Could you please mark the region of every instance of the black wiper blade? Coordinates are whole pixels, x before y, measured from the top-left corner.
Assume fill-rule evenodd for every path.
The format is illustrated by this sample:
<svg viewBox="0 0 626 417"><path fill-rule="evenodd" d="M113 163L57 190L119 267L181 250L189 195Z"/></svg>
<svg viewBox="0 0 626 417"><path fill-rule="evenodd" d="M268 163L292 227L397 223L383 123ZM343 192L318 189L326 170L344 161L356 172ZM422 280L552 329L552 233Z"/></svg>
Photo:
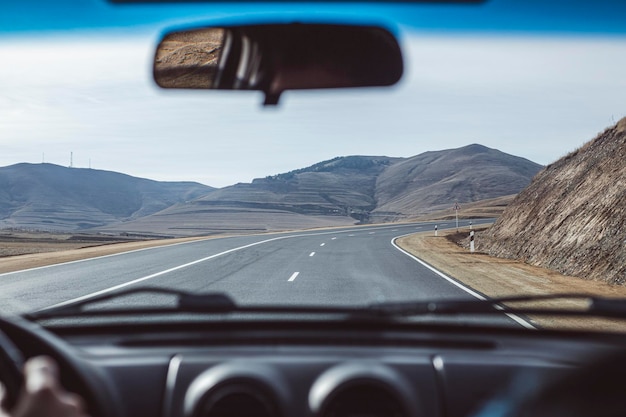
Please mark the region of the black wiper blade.
<svg viewBox="0 0 626 417"><path fill-rule="evenodd" d="M595 297L583 294L562 293L549 295L535 295L472 300L448 300L432 302L417 302L383 303L371 305L368 310L373 314L381 316L406 317L430 314L435 315L484 314L500 314L505 313L516 314L550 316L589 316L622 319L626 319L626 299L620 298L611 298ZM587 301L587 306L576 308L530 307L526 306L516 307L509 305L517 303L529 303L556 300L572 300Z"/></svg>
<svg viewBox="0 0 626 417"><path fill-rule="evenodd" d="M286 313L299 314L349 314L361 310L361 308L345 307L270 305L250 305L242 306L237 304L227 295L223 293L206 293L196 294L169 288L155 287L137 287L113 292L68 304L51 307L25 314L24 317L31 320L38 320L71 317L103 317L133 315L133 314L152 315L184 313L224 314L229 313L253 313L282 314ZM92 308L101 303L114 300L132 295L148 295L157 294L170 295L175 297L175 304L170 307L154 307Z"/></svg>
<svg viewBox="0 0 626 417"><path fill-rule="evenodd" d="M69 317L106 317L138 314L149 315L188 313L213 314L246 313L275 314L339 314L356 319L389 319L418 316L490 315L495 314L513 314L551 316L587 316L626 319L626 299L613 299L596 297L580 294L537 295L488 299L467 299L455 300L377 303L364 306L343 306L259 305L238 305L228 295L221 293L205 293L197 294L173 289L157 287L135 287L105 294L69 304L44 309L24 315L27 319L36 320ZM100 303L128 296L143 294L163 294L175 297L175 303L170 307L152 307L94 308ZM559 299L587 301L587 305L581 308L514 307L509 304L559 300Z"/></svg>

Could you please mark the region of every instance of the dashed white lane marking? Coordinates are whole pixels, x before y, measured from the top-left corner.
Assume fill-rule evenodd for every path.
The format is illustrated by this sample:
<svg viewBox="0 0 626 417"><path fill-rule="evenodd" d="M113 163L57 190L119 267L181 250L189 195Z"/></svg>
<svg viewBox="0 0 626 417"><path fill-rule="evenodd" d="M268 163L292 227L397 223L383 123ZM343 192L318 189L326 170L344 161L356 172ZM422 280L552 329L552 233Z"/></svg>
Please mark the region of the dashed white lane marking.
<svg viewBox="0 0 626 417"><path fill-rule="evenodd" d="M294 272L288 280L290 282L294 281L299 274L299 272Z"/></svg>
<svg viewBox="0 0 626 417"><path fill-rule="evenodd" d="M311 252L309 256L311 257L315 255L315 252Z"/></svg>
<svg viewBox="0 0 626 417"><path fill-rule="evenodd" d="M369 232L370 235L373 234L377 233L375 232Z"/></svg>
<svg viewBox="0 0 626 417"><path fill-rule="evenodd" d="M183 264L123 283L98 291L37 310L40 311L71 304L88 299L132 285L178 270L240 250L270 242L285 239L311 236L328 235L338 233L347 233L348 231L334 231L327 232L300 234L281 236L256 242L231 249ZM84 263L105 258L125 255L130 253L142 251L148 251L173 246L196 243L199 241L191 241L156 247L139 249L131 251L91 258L63 263L44 266L28 269L0 274L0 277L43 269L59 267L69 264L80 263ZM388 226L377 227L379 230L392 228ZM331 240L336 240L338 237L332 237ZM354 236L353 233L348 236Z"/></svg>
<svg viewBox="0 0 626 417"><path fill-rule="evenodd" d="M350 234L347 236L351 237L356 236L354 234Z"/></svg>
<svg viewBox="0 0 626 417"><path fill-rule="evenodd" d="M325 246L325 243L321 243L320 246L321 247Z"/></svg>
<svg viewBox="0 0 626 417"><path fill-rule="evenodd" d="M394 232L398 231L398 229L393 229L392 232Z"/></svg>

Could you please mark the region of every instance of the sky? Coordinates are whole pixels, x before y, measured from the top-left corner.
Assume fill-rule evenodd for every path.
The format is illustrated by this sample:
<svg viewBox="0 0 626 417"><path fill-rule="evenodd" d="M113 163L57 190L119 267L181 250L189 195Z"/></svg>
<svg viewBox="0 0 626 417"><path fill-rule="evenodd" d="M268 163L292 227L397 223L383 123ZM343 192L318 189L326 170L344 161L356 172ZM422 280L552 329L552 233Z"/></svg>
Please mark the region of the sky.
<svg viewBox="0 0 626 417"><path fill-rule="evenodd" d="M427 151L454 148L477 142L546 165L586 142L626 114L626 1L599 0L591 11L580 1L523 1L513 8L508 0L492 1L481 7L465 6L451 9L440 6L332 5L320 12L320 5L276 5L250 13L251 5L113 6L94 0L1 2L0 27L0 166L23 162L68 165L73 154L73 166L116 171L156 180L195 181L219 187L300 168L337 156L356 155L412 156ZM285 93L278 108L262 108L259 92L175 91L158 89L151 78L151 60L156 43L168 28L223 21L303 19L313 20L360 21L383 23L398 35L405 56L405 75L397 87L376 89Z"/></svg>

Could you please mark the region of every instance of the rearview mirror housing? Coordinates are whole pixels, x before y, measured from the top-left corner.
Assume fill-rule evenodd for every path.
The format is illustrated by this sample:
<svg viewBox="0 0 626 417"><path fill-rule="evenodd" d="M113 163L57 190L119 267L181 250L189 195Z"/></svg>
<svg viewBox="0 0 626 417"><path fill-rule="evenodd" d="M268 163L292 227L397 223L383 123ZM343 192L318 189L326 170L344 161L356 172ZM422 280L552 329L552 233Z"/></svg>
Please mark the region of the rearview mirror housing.
<svg viewBox="0 0 626 417"><path fill-rule="evenodd" d="M288 90L389 86L395 84L401 77L403 70L401 49L395 37L386 29L374 26L362 26L294 23L200 28L167 33L156 48L153 69L154 79L159 86L166 88L234 90L255 90L264 92L266 105L277 104L282 93Z"/></svg>

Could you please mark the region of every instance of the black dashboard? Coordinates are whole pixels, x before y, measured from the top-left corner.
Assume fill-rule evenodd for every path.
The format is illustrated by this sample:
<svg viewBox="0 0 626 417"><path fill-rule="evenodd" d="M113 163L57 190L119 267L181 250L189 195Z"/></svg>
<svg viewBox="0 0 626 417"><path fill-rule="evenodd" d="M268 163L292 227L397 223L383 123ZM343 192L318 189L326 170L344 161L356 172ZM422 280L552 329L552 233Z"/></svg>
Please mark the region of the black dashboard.
<svg viewBox="0 0 626 417"><path fill-rule="evenodd" d="M106 396L114 407L103 414L92 407L93 415L182 417L253 416L340 416L457 417L473 415L495 396L505 396L520 375L530 375L538 385L561 378L592 360L624 347L624 336L509 329L488 329L391 323L289 321L247 322L195 323L55 327L50 329L79 361L80 365L92 375L91 387ZM84 388L71 381L72 388L79 392Z"/></svg>

